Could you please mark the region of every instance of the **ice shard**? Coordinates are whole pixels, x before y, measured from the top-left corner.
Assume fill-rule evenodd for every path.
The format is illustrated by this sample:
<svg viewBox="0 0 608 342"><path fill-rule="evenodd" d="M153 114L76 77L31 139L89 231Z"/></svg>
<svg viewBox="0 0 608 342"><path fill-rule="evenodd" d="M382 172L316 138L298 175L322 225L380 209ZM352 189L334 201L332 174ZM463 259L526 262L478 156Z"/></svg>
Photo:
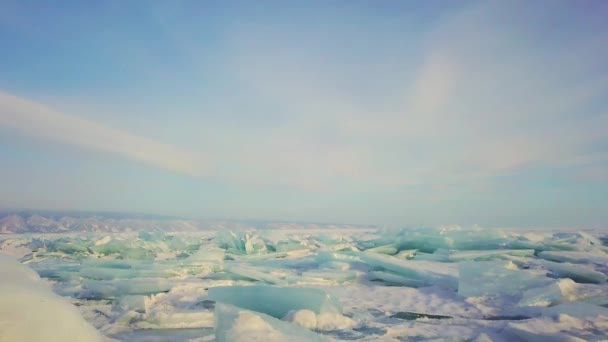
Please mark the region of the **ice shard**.
<svg viewBox="0 0 608 342"><path fill-rule="evenodd" d="M387 244L389 245L384 245L371 248L367 249L366 252L381 253L379 254L393 255L397 254L399 251L398 247L393 244Z"/></svg>
<svg viewBox="0 0 608 342"><path fill-rule="evenodd" d="M167 292L173 287L174 283L166 279L150 278L139 278L137 279L123 279L99 281L95 280L85 280L82 285L83 289L81 296L84 298L96 299L107 298L117 298L123 295L148 294Z"/></svg>
<svg viewBox="0 0 608 342"><path fill-rule="evenodd" d="M227 252L235 254L254 254L267 253L268 250L266 242L256 235L248 233L239 232L237 233L229 231L219 231L216 236L216 240L219 247L226 250Z"/></svg>
<svg viewBox="0 0 608 342"><path fill-rule="evenodd" d="M534 249L509 250L511 249L503 250L498 250L474 250L460 251L454 252L449 254L449 260L454 261L484 261L496 259L499 259L505 255L525 257L534 257Z"/></svg>
<svg viewBox="0 0 608 342"><path fill-rule="evenodd" d="M428 261L424 261L404 260L393 257L375 253L364 252L359 254L361 260L367 263L373 267L387 270L406 278L417 280L429 284L436 284L456 289L458 285L458 271L455 264L450 264Z"/></svg>
<svg viewBox="0 0 608 342"><path fill-rule="evenodd" d="M547 260L559 262L583 263L587 263L608 264L608 254L598 251L594 252L574 251L543 251L538 254L539 257Z"/></svg>
<svg viewBox="0 0 608 342"><path fill-rule="evenodd" d="M87 268L83 268L79 271L79 275L85 278L100 280L126 279L139 278L167 278L179 275L178 272L167 269L168 270L136 269L119 269L95 267L91 267Z"/></svg>
<svg viewBox="0 0 608 342"><path fill-rule="evenodd" d="M419 287L428 286L429 284L423 280L419 279L414 279L405 277L395 273L380 271L372 271L368 273L368 278L371 280L378 280L383 282L389 285L395 285L418 288Z"/></svg>
<svg viewBox="0 0 608 342"><path fill-rule="evenodd" d="M600 272L589 269L581 265L579 265L541 260L541 265L551 272L552 275L559 278L570 278L575 281L581 283L590 283L603 284L608 280L608 276Z"/></svg>
<svg viewBox="0 0 608 342"><path fill-rule="evenodd" d="M511 262L495 261L469 261L459 263L459 269L460 277L458 285L458 293L464 296L468 297L488 295L508 295L513 296L520 295L522 291L535 287L545 286L555 281L554 280L527 270L517 270Z"/></svg>
<svg viewBox="0 0 608 342"><path fill-rule="evenodd" d="M280 287L274 286L255 285L253 286L237 286L215 287L210 288L208 292L208 297L215 301L233 305L242 308L263 313L278 318L282 318L287 315L290 311L295 310L307 309L316 313L331 312L341 313L341 307L337 301L322 289L310 288Z"/></svg>
<svg viewBox="0 0 608 342"><path fill-rule="evenodd" d="M271 269L264 269L257 267L246 266L230 263L226 263L224 269L226 272L234 274L239 276L258 281L276 285L287 285L288 281L284 275L274 274Z"/></svg>

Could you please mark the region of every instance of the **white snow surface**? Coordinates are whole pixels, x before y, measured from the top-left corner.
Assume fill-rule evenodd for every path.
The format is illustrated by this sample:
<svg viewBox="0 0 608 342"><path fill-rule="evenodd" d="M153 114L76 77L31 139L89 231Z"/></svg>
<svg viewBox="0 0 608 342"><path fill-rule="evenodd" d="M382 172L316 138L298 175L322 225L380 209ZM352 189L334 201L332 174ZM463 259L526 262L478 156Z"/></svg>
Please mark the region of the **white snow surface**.
<svg viewBox="0 0 608 342"><path fill-rule="evenodd" d="M608 234L601 231L500 230L451 226L437 228L390 230L350 229L299 229L188 232L24 234L0 235L0 341L266 341L352 340L357 341L599 341L608 339ZM234 287L234 296L227 303L215 302L207 291L214 287ZM251 285L262 287L253 291L238 290Z"/></svg>
<svg viewBox="0 0 608 342"><path fill-rule="evenodd" d="M34 271L21 264L16 260L9 257L0 256L0 325L0 341L4 342L67 341L75 341L88 342L101 341L101 336L80 314L76 308L65 299L54 294L48 285L43 282Z"/></svg>

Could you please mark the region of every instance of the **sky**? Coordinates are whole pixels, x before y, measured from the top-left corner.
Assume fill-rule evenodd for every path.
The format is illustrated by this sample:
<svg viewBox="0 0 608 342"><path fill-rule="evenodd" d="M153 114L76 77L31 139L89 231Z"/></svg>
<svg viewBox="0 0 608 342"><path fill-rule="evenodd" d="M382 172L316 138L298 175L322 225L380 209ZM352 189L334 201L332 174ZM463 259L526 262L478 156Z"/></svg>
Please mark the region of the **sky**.
<svg viewBox="0 0 608 342"><path fill-rule="evenodd" d="M455 224L494 227L608 227L608 20L607 1L271 1L4 1L0 2L0 208L121 211L193 217L354 223L402 226Z"/></svg>

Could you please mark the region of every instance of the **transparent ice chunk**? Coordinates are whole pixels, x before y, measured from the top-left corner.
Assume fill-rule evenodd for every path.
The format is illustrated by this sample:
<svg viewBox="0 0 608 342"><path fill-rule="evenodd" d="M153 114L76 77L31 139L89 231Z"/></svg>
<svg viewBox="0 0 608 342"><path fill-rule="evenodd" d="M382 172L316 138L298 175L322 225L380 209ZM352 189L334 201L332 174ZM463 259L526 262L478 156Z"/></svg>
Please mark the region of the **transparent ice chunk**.
<svg viewBox="0 0 608 342"><path fill-rule="evenodd" d="M449 256L450 261L464 261L466 260L483 261L495 259L499 259L503 256L506 255L524 257L534 257L534 249L525 249L517 250L507 249L505 250L474 250L460 251L452 252Z"/></svg>
<svg viewBox="0 0 608 342"><path fill-rule="evenodd" d="M590 283L603 284L608 280L608 276L600 272L588 269L582 266L578 265L541 260L541 265L551 272L553 276L561 278L570 278L575 281L581 283Z"/></svg>
<svg viewBox="0 0 608 342"><path fill-rule="evenodd" d="M393 244L387 244L389 245L384 245L371 248L367 249L366 252L381 253L379 254L393 255L397 254L399 251L398 247Z"/></svg>
<svg viewBox="0 0 608 342"><path fill-rule="evenodd" d="M379 280L384 282L390 285L395 285L418 288L419 287L428 286L429 284L424 281L425 280L408 278L394 273L381 271L372 271L368 273L368 278L371 280Z"/></svg>
<svg viewBox="0 0 608 342"><path fill-rule="evenodd" d="M229 231L221 231L216 234L216 241L218 246L230 253L237 254L255 254L266 253L268 252L267 243L258 236L253 234L240 232L237 233Z"/></svg>
<svg viewBox="0 0 608 342"><path fill-rule="evenodd" d="M176 272L169 270L153 270L131 269L94 268L90 267L88 268L83 268L79 271L79 275L85 278L100 280L124 279L141 278L166 278L178 275Z"/></svg>
<svg viewBox="0 0 608 342"><path fill-rule="evenodd" d="M308 309L316 313L329 312L334 312L341 313L341 307L337 301L322 289L310 288L280 287L270 286L256 285L254 286L237 286L213 287L208 290L208 297L214 301L234 305L246 309L263 313L278 318L284 317L289 311L294 310Z"/></svg>
<svg viewBox="0 0 608 342"><path fill-rule="evenodd" d="M140 295L123 295L116 301L115 306L119 308L124 311L132 311L130 310L141 312L145 311L145 303L148 296Z"/></svg>
<svg viewBox="0 0 608 342"><path fill-rule="evenodd" d="M458 285L458 271L455 264L450 264L428 261L424 261L404 260L393 257L375 253L364 252L360 254L360 259L373 267L388 270L403 277L421 281L425 283L440 285L456 289Z"/></svg>
<svg viewBox="0 0 608 342"><path fill-rule="evenodd" d="M112 298L116 298L122 295L145 294L150 294L169 291L173 286L173 282L166 279L148 278L142 278L140 279L123 279L99 281L95 280L85 279L82 286L83 290L82 297L95 299Z"/></svg>
<svg viewBox="0 0 608 342"><path fill-rule="evenodd" d="M601 252L592 252L570 251L544 251L538 254L539 257L550 261L562 262L581 263L587 263L608 264L608 254Z"/></svg>
<svg viewBox="0 0 608 342"><path fill-rule="evenodd" d="M242 277L263 282L270 284L279 285L287 285L288 281L286 277L281 275L276 275L272 273L273 271L269 269L263 269L258 267L254 267L235 264L231 264L227 263L224 267L225 271Z"/></svg>
<svg viewBox="0 0 608 342"><path fill-rule="evenodd" d="M513 269L513 264L509 262L499 261L467 261L459 263L459 267L460 277L458 287L458 293L464 296L468 297L488 295L507 295L514 296L519 295L523 291L534 287L545 286L555 281L554 280L541 275L536 274L526 270Z"/></svg>

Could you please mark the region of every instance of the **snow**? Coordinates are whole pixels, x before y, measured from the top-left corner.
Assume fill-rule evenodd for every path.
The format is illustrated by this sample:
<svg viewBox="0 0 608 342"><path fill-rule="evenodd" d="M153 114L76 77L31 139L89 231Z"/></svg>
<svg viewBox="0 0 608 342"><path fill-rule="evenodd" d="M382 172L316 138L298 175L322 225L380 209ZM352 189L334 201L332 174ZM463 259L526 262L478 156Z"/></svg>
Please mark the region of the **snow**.
<svg viewBox="0 0 608 342"><path fill-rule="evenodd" d="M2 279L0 283L0 341L80 341L84 342L91 341L101 341L101 335L88 323L82 317L76 308L66 300L54 294L48 286L40 280L35 272L7 257L0 257L0 272Z"/></svg>
<svg viewBox="0 0 608 342"><path fill-rule="evenodd" d="M328 338L294 324L271 317L262 313L254 312L238 308L230 305L218 303L215 309L215 334L217 342L231 341L232 342L260 341L271 342L285 342L289 341L300 342L325 342L330 340Z"/></svg>

